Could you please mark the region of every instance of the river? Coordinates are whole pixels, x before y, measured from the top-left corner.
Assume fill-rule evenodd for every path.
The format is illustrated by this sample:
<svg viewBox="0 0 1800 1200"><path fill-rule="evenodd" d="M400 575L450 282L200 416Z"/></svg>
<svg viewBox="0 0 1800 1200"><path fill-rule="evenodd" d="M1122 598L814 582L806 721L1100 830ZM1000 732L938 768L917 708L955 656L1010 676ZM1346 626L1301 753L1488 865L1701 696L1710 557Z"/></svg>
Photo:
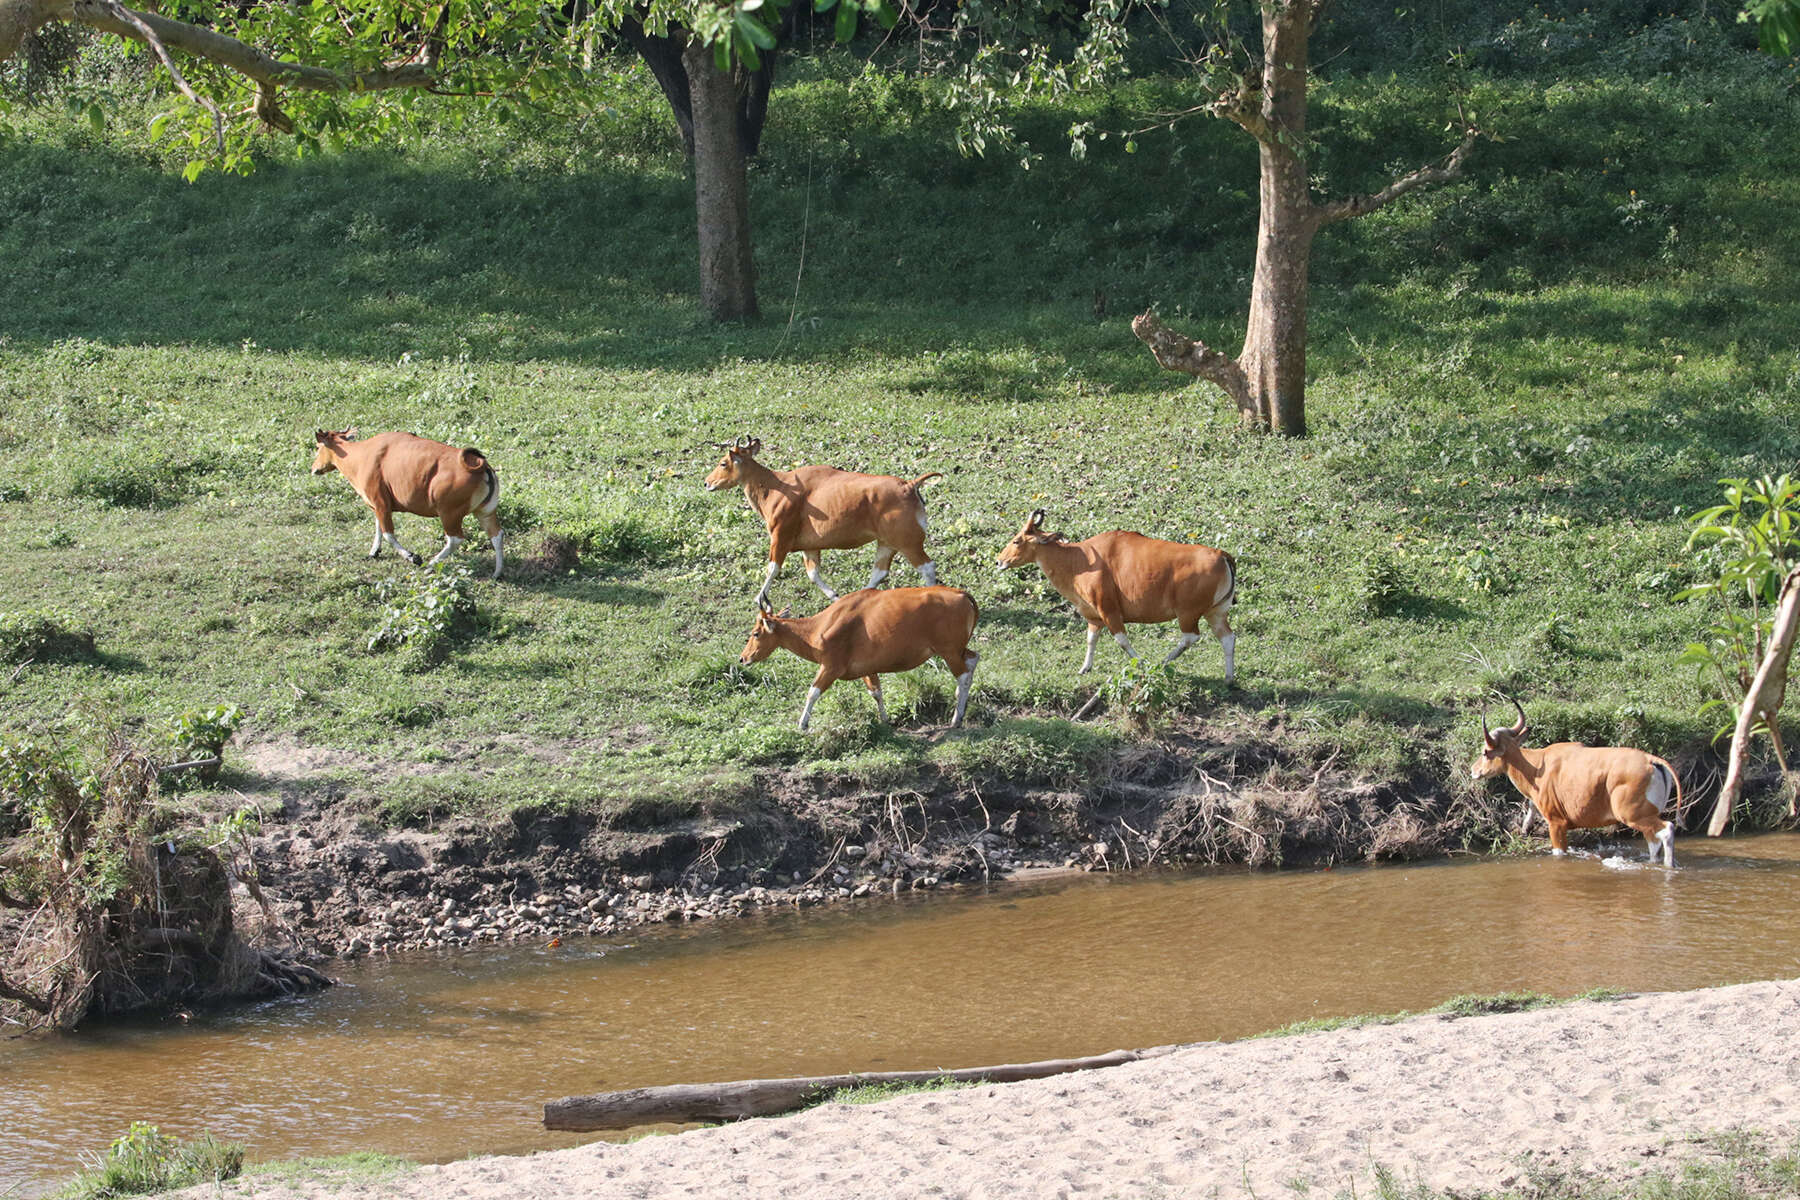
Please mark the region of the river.
<svg viewBox="0 0 1800 1200"><path fill-rule="evenodd" d="M1681 840L1678 872L1591 857L1445 861L1307 872L1203 872L1069 876L955 894L914 896L643 931L622 942L570 939L561 945L374 958L336 967L344 986L313 996L225 1012L101 1026L67 1038L0 1040L0 1195L42 1196L137 1119L184 1137L208 1130L264 1159L376 1149L428 1161L574 1144L587 1138L543 1132L541 1103L564 1095L654 1084L864 1070L946 1068L1097 1053L1117 1048L1236 1038L1306 1018L1425 1008L1459 993L1675 990L1800 974L1800 835L1770 835L1725 841Z"/></svg>

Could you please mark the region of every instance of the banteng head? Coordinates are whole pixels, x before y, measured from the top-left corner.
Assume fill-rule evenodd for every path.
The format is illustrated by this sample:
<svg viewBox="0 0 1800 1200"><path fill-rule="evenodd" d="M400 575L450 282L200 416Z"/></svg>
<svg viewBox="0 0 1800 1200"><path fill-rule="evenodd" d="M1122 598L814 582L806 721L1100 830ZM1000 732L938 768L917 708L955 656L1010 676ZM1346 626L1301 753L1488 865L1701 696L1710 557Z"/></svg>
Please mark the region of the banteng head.
<svg viewBox="0 0 1800 1200"><path fill-rule="evenodd" d="M1010 540L997 557L997 562L1001 570L1036 561L1039 548L1048 545L1060 544L1065 540L1061 534L1046 533L1043 528L1045 513L1043 509L1035 509L1030 515L1021 530Z"/></svg>
<svg viewBox="0 0 1800 1200"><path fill-rule="evenodd" d="M336 459L343 455L342 444L354 439L356 430L352 428L339 431L318 430L315 434L316 453L311 468L311 474L322 475L336 469Z"/></svg>
<svg viewBox="0 0 1800 1200"><path fill-rule="evenodd" d="M786 618L788 610L784 609L781 614L776 614L765 600L760 605L752 632L740 657L740 663L746 665L762 661L771 655L779 645L776 635L776 623Z"/></svg>
<svg viewBox="0 0 1800 1200"><path fill-rule="evenodd" d="M1504 772L1507 754L1520 746L1528 728L1524 711L1516 698L1508 696L1518 713L1518 720L1515 725L1495 730L1489 728L1484 708L1482 716L1483 734L1482 750L1471 765L1471 778L1477 780L1496 776Z"/></svg>
<svg viewBox="0 0 1800 1200"><path fill-rule="evenodd" d="M704 481L705 490L709 492L743 485L745 466L753 462L755 456L763 446L759 438L741 437L733 443L714 443L726 452L719 463Z"/></svg>

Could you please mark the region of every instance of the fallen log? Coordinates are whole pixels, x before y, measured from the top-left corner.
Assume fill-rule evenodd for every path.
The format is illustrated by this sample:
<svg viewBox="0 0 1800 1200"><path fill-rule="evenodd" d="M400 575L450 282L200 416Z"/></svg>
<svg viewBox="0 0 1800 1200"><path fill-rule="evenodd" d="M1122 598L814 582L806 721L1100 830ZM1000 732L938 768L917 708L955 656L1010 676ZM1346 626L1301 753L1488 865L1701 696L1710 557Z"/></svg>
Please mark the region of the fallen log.
<svg viewBox="0 0 1800 1200"><path fill-rule="evenodd" d="M939 1082L1004 1083L1114 1066L1164 1055L1184 1047L1176 1044L1139 1050L1122 1050L1091 1057L940 1071L880 1072L660 1086L564 1098L544 1104L543 1124L546 1130L580 1132L624 1129L647 1124L720 1122L789 1112L837 1090L874 1085Z"/></svg>

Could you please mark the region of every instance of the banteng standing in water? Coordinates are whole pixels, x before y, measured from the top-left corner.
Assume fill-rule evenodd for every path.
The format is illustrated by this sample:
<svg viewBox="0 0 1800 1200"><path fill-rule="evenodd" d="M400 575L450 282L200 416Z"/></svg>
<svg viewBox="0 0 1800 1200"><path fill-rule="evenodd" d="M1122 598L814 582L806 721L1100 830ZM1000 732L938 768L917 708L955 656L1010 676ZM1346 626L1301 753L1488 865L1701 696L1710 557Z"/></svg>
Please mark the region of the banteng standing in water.
<svg viewBox="0 0 1800 1200"><path fill-rule="evenodd" d="M1605 828L1617 824L1630 826L1645 837L1652 863L1660 856L1672 868L1674 827L1660 816L1672 803L1679 814L1682 797L1680 782L1668 761L1635 748L1586 746L1578 743L1557 743L1535 750L1522 745L1528 727L1522 706L1513 698L1519 721L1513 726L1491 731L1483 714L1483 748L1471 765L1471 778L1479 780L1505 774L1545 818L1554 855L1565 853L1569 829Z"/></svg>

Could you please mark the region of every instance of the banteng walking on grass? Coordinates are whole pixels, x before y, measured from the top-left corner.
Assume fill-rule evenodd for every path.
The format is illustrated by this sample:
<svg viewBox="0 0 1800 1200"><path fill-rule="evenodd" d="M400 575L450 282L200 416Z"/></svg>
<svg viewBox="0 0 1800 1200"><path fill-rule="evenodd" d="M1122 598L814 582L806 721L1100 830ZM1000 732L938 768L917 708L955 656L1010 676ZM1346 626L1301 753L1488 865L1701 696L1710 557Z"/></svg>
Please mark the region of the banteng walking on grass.
<svg viewBox="0 0 1800 1200"><path fill-rule="evenodd" d="M1043 530L1044 510L1038 509L996 558L1001 570L1035 561L1056 589L1088 623L1086 655L1078 674L1090 672L1101 628L1109 630L1128 656L1137 657L1125 632L1125 625L1177 621L1182 635L1163 662L1168 664L1199 640L1199 624L1204 619L1223 647L1226 683L1233 681L1235 636L1227 620L1236 595L1235 559L1228 553L1204 546L1161 541L1134 532L1114 530L1076 543Z"/></svg>
<svg viewBox="0 0 1800 1200"><path fill-rule="evenodd" d="M1522 745L1528 726L1522 706L1513 698L1519 721L1513 726L1491 731L1483 714L1483 748L1471 765L1471 777L1477 781L1504 773L1545 818L1554 854L1561 856L1567 848L1567 830L1627 825L1645 836L1652 863L1661 855L1667 867L1674 867L1672 847L1674 827L1660 815L1673 804L1678 815L1683 797L1679 779L1668 761L1635 748L1586 746L1578 743L1557 743L1535 750Z"/></svg>
<svg viewBox="0 0 1800 1200"><path fill-rule="evenodd" d="M935 566L924 547L927 519L919 485L942 474L932 471L909 481L892 476L863 474L820 465L805 466L792 471L775 471L756 462L761 439L741 438L735 443L717 443L726 453L704 482L707 492L741 486L751 507L763 518L770 537L769 561L756 602L760 609L787 556L795 550L802 552L808 577L827 597L835 601L839 595L820 578L820 552L825 549L848 549L875 542L878 550L867 587L877 587L887 576L896 551L917 567L927 586L937 584Z"/></svg>
<svg viewBox="0 0 1800 1200"><path fill-rule="evenodd" d="M392 513L403 512L440 518L446 541L431 563L441 563L463 543L463 519L474 512L495 550L493 577L498 578L502 570L504 537L497 514L499 487L497 475L481 451L471 448L460 449L403 432L383 433L359 442L354 430L316 431L317 452L311 470L317 476L336 470L343 474L375 514L378 529L368 557L378 557L385 542L415 566L422 558L402 547L394 533Z"/></svg>
<svg viewBox="0 0 1800 1200"><path fill-rule="evenodd" d="M978 655L967 649L978 619L978 607L967 591L937 586L886 590L863 589L842 597L812 618L793 618L773 613L764 602L739 662L758 663L782 647L820 666L805 701L798 728L805 731L818 696L841 678L862 678L873 696L882 721L887 719L878 675L915 669L935 654L943 660L957 682L957 696L952 728L962 725Z"/></svg>

